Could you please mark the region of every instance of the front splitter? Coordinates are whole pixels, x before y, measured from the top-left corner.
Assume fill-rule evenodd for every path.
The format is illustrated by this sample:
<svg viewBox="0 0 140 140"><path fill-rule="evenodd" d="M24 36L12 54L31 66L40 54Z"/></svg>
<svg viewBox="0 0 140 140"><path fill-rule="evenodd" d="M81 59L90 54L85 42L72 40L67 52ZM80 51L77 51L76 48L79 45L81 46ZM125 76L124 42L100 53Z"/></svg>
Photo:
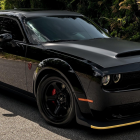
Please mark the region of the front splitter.
<svg viewBox="0 0 140 140"><path fill-rule="evenodd" d="M97 126L91 125L92 130L93 129L97 129L101 130L110 129L121 127L132 125L140 123L140 121L134 121L136 122L132 122L121 124L108 126L104 126L100 127L102 126Z"/></svg>

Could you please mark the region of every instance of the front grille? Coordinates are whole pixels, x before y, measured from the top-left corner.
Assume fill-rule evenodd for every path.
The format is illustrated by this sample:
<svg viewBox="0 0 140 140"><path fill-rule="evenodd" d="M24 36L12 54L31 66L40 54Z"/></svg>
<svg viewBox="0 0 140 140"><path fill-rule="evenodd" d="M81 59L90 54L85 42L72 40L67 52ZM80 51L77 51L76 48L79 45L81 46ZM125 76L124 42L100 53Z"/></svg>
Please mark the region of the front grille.
<svg viewBox="0 0 140 140"><path fill-rule="evenodd" d="M135 115L140 115L140 102L136 103L134 103L123 105L112 107L109 108L104 111L105 115L106 113L106 118L109 120L116 119L120 119L128 117L137 116Z"/></svg>
<svg viewBox="0 0 140 140"><path fill-rule="evenodd" d="M123 79L126 80L135 79L133 80L137 79L140 79L140 71L136 72L134 72L123 74Z"/></svg>

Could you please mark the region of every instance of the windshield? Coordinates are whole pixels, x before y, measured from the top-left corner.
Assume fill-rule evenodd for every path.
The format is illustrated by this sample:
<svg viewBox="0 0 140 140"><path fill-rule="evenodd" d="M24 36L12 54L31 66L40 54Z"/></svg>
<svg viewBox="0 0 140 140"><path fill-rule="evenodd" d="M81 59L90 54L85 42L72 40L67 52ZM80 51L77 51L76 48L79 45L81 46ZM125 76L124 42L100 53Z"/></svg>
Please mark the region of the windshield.
<svg viewBox="0 0 140 140"><path fill-rule="evenodd" d="M58 17L40 17L27 19L26 24L28 28L28 29L31 34L33 41L40 42L54 41L61 40L86 40L98 38L106 38L110 37L108 33L107 33L103 30L97 25L93 22L89 21L87 18L81 17L65 17L60 16Z"/></svg>

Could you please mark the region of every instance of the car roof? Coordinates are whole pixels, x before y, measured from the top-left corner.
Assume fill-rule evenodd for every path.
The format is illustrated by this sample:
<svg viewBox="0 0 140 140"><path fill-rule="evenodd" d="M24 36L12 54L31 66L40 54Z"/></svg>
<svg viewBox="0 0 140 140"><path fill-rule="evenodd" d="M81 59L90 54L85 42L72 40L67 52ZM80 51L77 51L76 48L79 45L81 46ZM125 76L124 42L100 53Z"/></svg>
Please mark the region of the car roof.
<svg viewBox="0 0 140 140"><path fill-rule="evenodd" d="M16 15L17 17L17 14L23 15L24 16L28 18L28 17L32 17L45 16L82 16L84 15L74 12L72 12L64 10L47 10L33 9L16 9L12 10L4 10L0 11L0 15L6 14L7 15Z"/></svg>

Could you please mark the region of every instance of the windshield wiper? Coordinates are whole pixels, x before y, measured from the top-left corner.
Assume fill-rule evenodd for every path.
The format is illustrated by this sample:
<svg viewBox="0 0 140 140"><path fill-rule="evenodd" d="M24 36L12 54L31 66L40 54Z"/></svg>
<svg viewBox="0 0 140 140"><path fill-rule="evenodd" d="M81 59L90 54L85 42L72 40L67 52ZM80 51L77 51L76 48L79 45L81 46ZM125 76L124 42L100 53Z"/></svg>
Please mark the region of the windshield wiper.
<svg viewBox="0 0 140 140"><path fill-rule="evenodd" d="M101 39L107 39L105 38L90 38L92 39L87 39L90 40ZM113 37L108 37L111 38Z"/></svg>
<svg viewBox="0 0 140 140"><path fill-rule="evenodd" d="M63 40L60 39L56 40L51 40L47 42L58 42L71 41L79 41L77 40Z"/></svg>
<svg viewBox="0 0 140 140"><path fill-rule="evenodd" d="M92 39L87 39L89 40L100 39L105 39L103 38L90 38Z"/></svg>

